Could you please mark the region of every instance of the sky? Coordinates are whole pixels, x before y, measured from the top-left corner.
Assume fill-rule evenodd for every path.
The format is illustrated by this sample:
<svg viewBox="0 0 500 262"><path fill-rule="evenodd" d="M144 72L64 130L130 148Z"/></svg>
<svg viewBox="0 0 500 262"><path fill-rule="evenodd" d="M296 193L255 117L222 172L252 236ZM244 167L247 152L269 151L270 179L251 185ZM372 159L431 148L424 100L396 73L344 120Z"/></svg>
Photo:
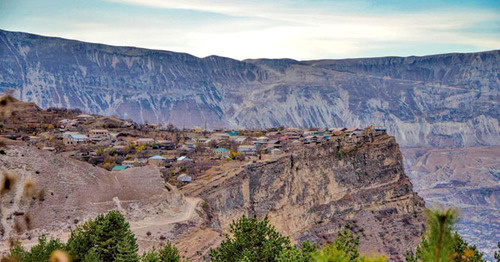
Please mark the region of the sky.
<svg viewBox="0 0 500 262"><path fill-rule="evenodd" d="M257 58L291 58L300 60L392 56L424 55L455 52L473 52L500 49L500 0L419 0L249 0L28 0L0 0L0 30L19 31L113 45L132 46L189 53L201 57L216 55L238 59Z"/></svg>

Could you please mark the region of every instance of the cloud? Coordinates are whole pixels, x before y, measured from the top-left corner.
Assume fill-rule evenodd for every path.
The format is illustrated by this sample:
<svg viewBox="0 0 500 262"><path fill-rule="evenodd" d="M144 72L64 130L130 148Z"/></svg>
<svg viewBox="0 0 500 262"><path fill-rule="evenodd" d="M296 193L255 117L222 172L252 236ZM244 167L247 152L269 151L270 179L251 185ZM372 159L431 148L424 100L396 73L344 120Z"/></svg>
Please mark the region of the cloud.
<svg viewBox="0 0 500 262"><path fill-rule="evenodd" d="M107 0L103 2L88 0L95 4L104 3L115 8L100 8L96 11L81 10L91 14L87 17L65 17L63 26L38 28L31 32L116 45L125 45L184 52L202 57L215 54L240 59L265 57L272 58L288 57L298 59L340 58L392 55L419 55L449 52L469 52L500 48L500 33L498 29L500 15L496 9L474 8L462 8L451 5L446 8L423 8L415 11L410 8L397 9L386 6L374 6L371 2L362 0L340 1L304 1L292 0L270 1L256 0L252 1L206 0ZM28 27L34 25L60 25L61 18L49 16L41 17L35 11L23 19L30 22Z"/></svg>

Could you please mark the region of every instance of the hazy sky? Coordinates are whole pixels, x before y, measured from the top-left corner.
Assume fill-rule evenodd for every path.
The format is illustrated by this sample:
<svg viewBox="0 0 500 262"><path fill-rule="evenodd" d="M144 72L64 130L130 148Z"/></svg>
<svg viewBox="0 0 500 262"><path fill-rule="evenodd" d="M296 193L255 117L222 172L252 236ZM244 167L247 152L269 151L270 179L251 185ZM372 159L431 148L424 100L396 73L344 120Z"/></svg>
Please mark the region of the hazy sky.
<svg viewBox="0 0 500 262"><path fill-rule="evenodd" d="M418 1L404 0L341 0L262 0L242 1L217 0L5 0L0 0L0 29L18 31L117 45L134 46L190 53L197 56L219 55L240 59L261 57L306 59L362 57L396 55L400 56L433 54L451 52L468 52L500 49L500 0L422 0Z"/></svg>

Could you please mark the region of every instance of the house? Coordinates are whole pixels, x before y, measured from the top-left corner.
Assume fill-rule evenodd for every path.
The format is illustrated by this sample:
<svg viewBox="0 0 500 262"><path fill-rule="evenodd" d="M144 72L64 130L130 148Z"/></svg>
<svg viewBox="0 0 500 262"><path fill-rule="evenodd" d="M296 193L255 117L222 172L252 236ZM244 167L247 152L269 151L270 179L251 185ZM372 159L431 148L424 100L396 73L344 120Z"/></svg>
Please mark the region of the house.
<svg viewBox="0 0 500 262"><path fill-rule="evenodd" d="M182 174L178 176L177 179L177 180L181 182L186 183L192 182L192 177L186 174Z"/></svg>
<svg viewBox="0 0 500 262"><path fill-rule="evenodd" d="M257 144L264 144L268 142L269 140L269 138L264 136L260 136L262 137L255 138L257 139L255 140Z"/></svg>
<svg viewBox="0 0 500 262"><path fill-rule="evenodd" d="M230 151L226 148L218 148L214 150L214 153L219 156L222 157L229 157L230 155Z"/></svg>
<svg viewBox="0 0 500 262"><path fill-rule="evenodd" d="M238 132L236 131L227 131L226 133L230 136L237 136L238 134Z"/></svg>
<svg viewBox="0 0 500 262"><path fill-rule="evenodd" d="M186 141L185 144L186 147L191 148L196 148L196 142L194 141Z"/></svg>
<svg viewBox="0 0 500 262"><path fill-rule="evenodd" d="M42 148L43 151L55 152L57 150L53 147L46 147L48 146Z"/></svg>
<svg viewBox="0 0 500 262"><path fill-rule="evenodd" d="M76 117L77 121L81 123L84 122L89 121L94 119L94 117L90 115L86 114L81 114Z"/></svg>
<svg viewBox="0 0 500 262"><path fill-rule="evenodd" d="M311 135L310 136L306 136L304 139L304 143L306 144L319 142L318 141L318 140L317 136Z"/></svg>
<svg viewBox="0 0 500 262"><path fill-rule="evenodd" d="M172 150L176 148L176 147L175 143L169 140L159 140L155 143L162 149L168 150Z"/></svg>
<svg viewBox="0 0 500 262"><path fill-rule="evenodd" d="M347 129L343 132L348 133L349 133L349 134L354 132L357 131L362 131L360 129L356 128L349 128Z"/></svg>
<svg viewBox="0 0 500 262"><path fill-rule="evenodd" d="M192 161L191 159L186 156L181 156L178 158L177 159L178 162L183 162Z"/></svg>
<svg viewBox="0 0 500 262"><path fill-rule="evenodd" d="M212 140L221 141L225 141L229 140L230 136L229 134L225 133L216 133L212 134L211 138Z"/></svg>
<svg viewBox="0 0 500 262"><path fill-rule="evenodd" d="M66 145L75 145L86 144L88 140L88 138L86 135L78 134L71 134L66 137L63 138L63 143Z"/></svg>
<svg viewBox="0 0 500 262"><path fill-rule="evenodd" d="M66 131L68 132L64 132L62 135L63 140L65 138L66 138L71 135L78 134L82 134L79 132L72 132Z"/></svg>
<svg viewBox="0 0 500 262"><path fill-rule="evenodd" d="M350 136L358 136L363 134L363 131L359 130L355 130L357 131L353 131Z"/></svg>
<svg viewBox="0 0 500 262"><path fill-rule="evenodd" d="M163 166L167 163L166 162L167 159L159 155L157 155L150 157L148 160L148 164L153 165L159 166Z"/></svg>
<svg viewBox="0 0 500 262"><path fill-rule="evenodd" d="M252 145L240 145L238 148L238 152L243 154L246 155L255 155L257 151L256 150L256 146Z"/></svg>
<svg viewBox="0 0 500 262"><path fill-rule="evenodd" d="M271 148L270 154L274 156L283 154L283 151L282 150L277 148L273 148L272 150Z"/></svg>
<svg viewBox="0 0 500 262"><path fill-rule="evenodd" d="M127 166L119 165L115 166L114 166L111 171L122 171L130 167Z"/></svg>
<svg viewBox="0 0 500 262"><path fill-rule="evenodd" d="M109 136L109 131L105 129L94 129L89 131L89 136L91 140L96 141L100 141L109 139L110 135Z"/></svg>
<svg viewBox="0 0 500 262"><path fill-rule="evenodd" d="M126 160L122 161L121 165L129 167L129 168L134 167L135 167L137 163L136 162L135 160Z"/></svg>
<svg viewBox="0 0 500 262"><path fill-rule="evenodd" d="M375 131L382 131L386 132L387 131L387 127L383 126L374 126L373 129Z"/></svg>
<svg viewBox="0 0 500 262"><path fill-rule="evenodd" d="M282 141L278 140L269 140L267 144L274 148L281 148L283 146Z"/></svg>
<svg viewBox="0 0 500 262"><path fill-rule="evenodd" d="M140 138L135 141L136 145L151 145L155 143L155 140L151 138Z"/></svg>
<svg viewBox="0 0 500 262"><path fill-rule="evenodd" d="M230 139L232 141L239 144L245 143L248 139L246 136L231 136Z"/></svg>

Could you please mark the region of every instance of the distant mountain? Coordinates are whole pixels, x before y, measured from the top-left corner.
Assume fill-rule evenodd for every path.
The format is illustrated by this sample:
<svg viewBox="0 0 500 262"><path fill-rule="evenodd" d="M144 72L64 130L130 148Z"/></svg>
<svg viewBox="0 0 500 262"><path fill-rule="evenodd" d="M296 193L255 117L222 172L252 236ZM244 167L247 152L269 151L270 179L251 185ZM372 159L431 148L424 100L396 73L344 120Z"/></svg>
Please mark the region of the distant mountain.
<svg viewBox="0 0 500 262"><path fill-rule="evenodd" d="M402 146L411 147L425 146L440 147L455 147L499 144L499 123L500 51L463 54L448 54L420 57L394 57L336 60L298 61L287 59L262 59L241 61L215 56L200 58L187 54L127 47L116 47L0 30L0 92L11 88L17 90L17 96L22 100L35 102L42 107L62 107L79 108L87 112L130 118L139 122L172 123L181 127L197 126L222 127L318 126L322 127L386 125Z"/></svg>

